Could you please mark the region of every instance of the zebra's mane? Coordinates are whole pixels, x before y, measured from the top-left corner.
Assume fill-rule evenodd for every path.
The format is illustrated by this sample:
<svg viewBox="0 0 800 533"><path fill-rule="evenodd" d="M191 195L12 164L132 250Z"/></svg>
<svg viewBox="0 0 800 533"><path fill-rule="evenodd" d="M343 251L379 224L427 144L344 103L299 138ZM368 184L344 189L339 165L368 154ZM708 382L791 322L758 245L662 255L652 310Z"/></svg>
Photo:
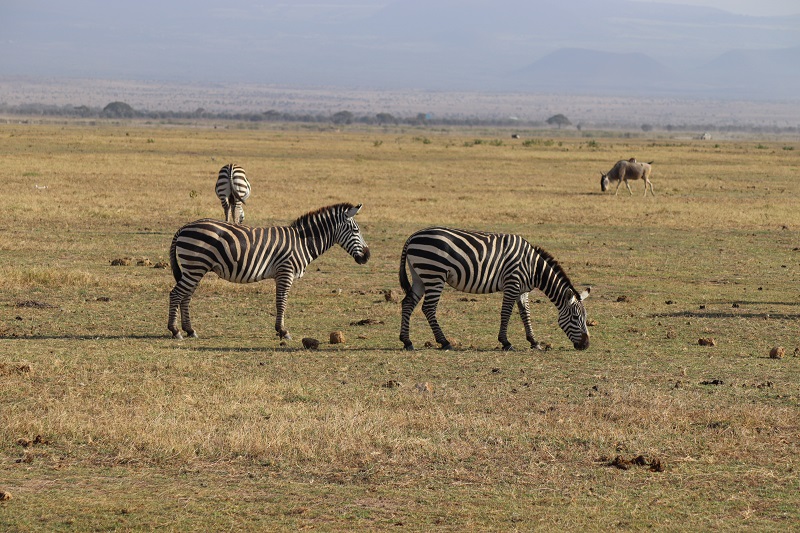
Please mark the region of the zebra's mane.
<svg viewBox="0 0 800 533"><path fill-rule="evenodd" d="M576 295L580 293L575 288L569 277L557 260L548 252L538 246L534 246L534 250L541 256L543 257L548 264L561 279L565 280L568 285Z"/></svg>
<svg viewBox="0 0 800 533"><path fill-rule="evenodd" d="M296 228L304 226L309 221L317 215L324 212L333 211L345 211L354 207L354 205L349 203L341 203L319 208L298 217L290 226Z"/></svg>

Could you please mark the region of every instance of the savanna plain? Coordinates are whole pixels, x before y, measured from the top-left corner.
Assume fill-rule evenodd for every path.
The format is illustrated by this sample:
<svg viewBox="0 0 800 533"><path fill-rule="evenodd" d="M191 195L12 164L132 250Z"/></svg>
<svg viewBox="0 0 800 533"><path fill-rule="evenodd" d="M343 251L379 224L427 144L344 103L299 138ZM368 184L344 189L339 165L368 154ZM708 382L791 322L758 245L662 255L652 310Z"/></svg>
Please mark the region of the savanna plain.
<svg viewBox="0 0 800 533"><path fill-rule="evenodd" d="M704 141L655 135L525 132L416 128L335 129L96 122L0 125L0 491L0 530L163 530L604 530L615 529L783 531L800 528L800 287L800 142L795 138ZM207 275L193 298L193 321L200 338L175 341L166 329L168 294L174 282L167 264L171 236L186 221L223 215L213 190L218 169L230 161L243 165L252 185L245 223L281 226L316 208L340 202L364 203L357 219L373 254L368 264L359 266L338 246L323 254L292 287L285 319L294 339L282 345L274 333L275 283L235 285ZM556 308L538 291L531 294L534 332L551 350L529 351L518 316L513 316L508 333L517 351L502 352L497 341L501 296L444 292L438 319L457 349L439 352L419 307L412 317L411 336L419 350L405 353L399 340L398 259L404 240L418 228L439 225L518 233L555 256L578 288L589 287L590 348L577 352L556 323ZM632 182L633 195L600 192L600 172L629 157L653 162L654 197L642 197L642 182ZM304 350L302 337L319 339L319 350ZM329 344L330 332L343 332L344 344ZM784 347L783 357L769 357L773 347Z"/></svg>

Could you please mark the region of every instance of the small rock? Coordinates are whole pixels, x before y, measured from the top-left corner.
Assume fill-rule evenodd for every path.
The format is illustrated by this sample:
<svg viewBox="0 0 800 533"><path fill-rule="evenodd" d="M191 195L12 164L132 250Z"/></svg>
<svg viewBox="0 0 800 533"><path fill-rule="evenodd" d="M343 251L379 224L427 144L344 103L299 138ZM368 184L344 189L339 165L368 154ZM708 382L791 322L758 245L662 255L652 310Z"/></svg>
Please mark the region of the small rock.
<svg viewBox="0 0 800 533"><path fill-rule="evenodd" d="M163 261L158 261L160 262L156 262L153 266L153 268L158 269L164 269L168 268L169 264L168 263Z"/></svg>
<svg viewBox="0 0 800 533"><path fill-rule="evenodd" d="M130 266L132 260L128 257L123 257L125 258L117 258L112 260L111 262L111 266Z"/></svg>
<svg viewBox="0 0 800 533"><path fill-rule="evenodd" d="M624 295L622 295L618 297L616 301L619 302L626 302L628 301L628 297Z"/></svg>
<svg viewBox="0 0 800 533"><path fill-rule="evenodd" d="M732 308L738 308L741 306L737 303L733 303L732 306Z"/></svg>
<svg viewBox="0 0 800 533"><path fill-rule="evenodd" d="M399 381L395 380L389 380L383 384L382 385L383 388L393 389L394 388L398 388L402 386L402 385Z"/></svg>
<svg viewBox="0 0 800 533"><path fill-rule="evenodd" d="M12 499L12 496L10 492L6 491L0 491L0 501L7 501Z"/></svg>
<svg viewBox="0 0 800 533"><path fill-rule="evenodd" d="M384 324L384 322L385 321L368 318L367 319L363 319L358 321L354 321L350 322L351 327L352 326L360 326L380 324Z"/></svg>
<svg viewBox="0 0 800 533"><path fill-rule="evenodd" d="M699 345L704 346L716 346L716 341L712 338L700 338L698 341Z"/></svg>
<svg viewBox="0 0 800 533"><path fill-rule="evenodd" d="M343 332L341 331L330 332L330 344L340 344L345 343L345 337Z"/></svg>
<svg viewBox="0 0 800 533"><path fill-rule="evenodd" d="M597 321L592 319L587 322L587 326L592 327L599 325Z"/></svg>
<svg viewBox="0 0 800 533"><path fill-rule="evenodd" d="M771 350L769 354L770 358L775 359L780 359L784 357L785 353L785 348L780 346L776 346L771 349Z"/></svg>
<svg viewBox="0 0 800 533"><path fill-rule="evenodd" d="M148 258L145 258L138 260L136 264L137 266L152 267L153 265L152 261Z"/></svg>
<svg viewBox="0 0 800 533"><path fill-rule="evenodd" d="M318 349L319 345L319 341L317 339L311 338L303 338L301 342L304 348L310 350L314 350Z"/></svg>

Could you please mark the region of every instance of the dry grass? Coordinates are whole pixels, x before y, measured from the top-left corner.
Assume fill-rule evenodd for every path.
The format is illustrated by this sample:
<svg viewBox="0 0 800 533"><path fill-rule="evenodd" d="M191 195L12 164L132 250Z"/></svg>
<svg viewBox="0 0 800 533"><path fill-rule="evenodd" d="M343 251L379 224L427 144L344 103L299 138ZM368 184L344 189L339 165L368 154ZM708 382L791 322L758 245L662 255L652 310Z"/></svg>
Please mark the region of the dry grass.
<svg viewBox="0 0 800 533"><path fill-rule="evenodd" d="M0 489L14 497L0 503L0 526L6 529L381 529L401 524L413 530L611 529L618 528L787 530L800 519L798 460L800 377L796 324L798 317L798 147L796 141L708 143L663 139L568 138L525 145L502 132L254 130L130 126L0 126L4 149L0 285ZM446 291L439 311L443 326L462 348L446 354L428 348L409 354L399 350L399 303L386 302L382 291L397 288L398 251L411 231L433 223L518 232L555 254L576 283L591 286L592 347L576 353L555 323L555 310L540 294L532 300L534 331L555 347L546 353L498 351L496 339L500 296L460 300L465 295ZM143 263L165 261L172 232L191 219L222 214L212 190L217 170L229 159L244 164L254 190L246 211L251 224L286 223L310 209L341 201L365 203L359 219L374 256L367 266L358 266L338 248L318 259L290 293L287 323L296 340L281 347L274 335L274 283L238 286L207 277L192 305L200 339L175 343L165 328L171 274ZM632 156L654 162L655 198L641 199L641 183L633 184L635 197L601 195L598 178L619 158ZM418 346L433 338L420 312L412 318L412 337ZM648 464L623 470L610 465L641 456ZM331 331L343 331L348 342L331 346L326 339ZM302 350L302 336L322 340L318 351ZM519 349L525 344L517 319L509 330ZM784 359L768 358L775 345L786 347ZM700 338L713 338L717 346L699 346ZM112 266L113 259L132 258L128 265Z"/></svg>

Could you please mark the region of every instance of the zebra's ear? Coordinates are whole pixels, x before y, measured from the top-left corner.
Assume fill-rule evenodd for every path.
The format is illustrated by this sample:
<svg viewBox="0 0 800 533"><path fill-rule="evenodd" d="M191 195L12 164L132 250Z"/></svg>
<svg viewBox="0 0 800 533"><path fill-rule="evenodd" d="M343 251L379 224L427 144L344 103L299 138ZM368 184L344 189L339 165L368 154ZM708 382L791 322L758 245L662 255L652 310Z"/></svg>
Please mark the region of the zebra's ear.
<svg viewBox="0 0 800 533"><path fill-rule="evenodd" d="M587 287L586 290L579 294L578 297L579 300L582 301L589 297L591 289L591 287Z"/></svg>
<svg viewBox="0 0 800 533"><path fill-rule="evenodd" d="M357 205L351 208L346 211L346 217L351 218L358 214L362 207L362 203Z"/></svg>

